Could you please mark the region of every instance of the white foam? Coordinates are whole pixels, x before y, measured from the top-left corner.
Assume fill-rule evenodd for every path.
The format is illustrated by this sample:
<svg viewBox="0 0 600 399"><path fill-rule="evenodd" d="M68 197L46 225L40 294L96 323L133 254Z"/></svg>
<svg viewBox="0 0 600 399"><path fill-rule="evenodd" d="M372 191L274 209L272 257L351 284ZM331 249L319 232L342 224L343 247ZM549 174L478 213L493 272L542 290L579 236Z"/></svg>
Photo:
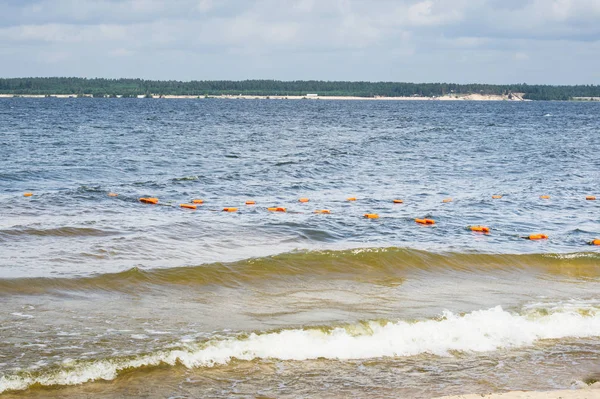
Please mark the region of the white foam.
<svg viewBox="0 0 600 399"><path fill-rule="evenodd" d="M144 330L149 334L154 335L166 335L171 334L171 332L165 331L160 331L148 329Z"/></svg>
<svg viewBox="0 0 600 399"><path fill-rule="evenodd" d="M321 358L341 360L399 356L409 356L425 353L448 357L450 351L466 351L479 352L492 351L502 348L529 346L539 340L572 337L589 337L600 336L600 308L588 304L577 307L570 303L561 307L554 304L548 312L532 312L531 308L526 308L524 314L512 314L499 307L477 311L464 315L445 312L441 318L410 323L402 321L383 323L373 322L329 329L292 329L258 334L254 333L244 338L232 338L209 341L203 344L188 345L186 349L169 350L132 359L101 360L92 362L67 364L63 370L36 377L0 376L0 391L25 389L33 383L44 385L72 385L100 379L109 380L115 378L120 370L164 363L171 365L180 363L189 368L206 367L227 363L235 358L241 360L264 359L293 360L298 361Z"/></svg>
<svg viewBox="0 0 600 399"><path fill-rule="evenodd" d="M12 312L11 315L24 318L34 318L34 316L33 315L25 314L18 312Z"/></svg>

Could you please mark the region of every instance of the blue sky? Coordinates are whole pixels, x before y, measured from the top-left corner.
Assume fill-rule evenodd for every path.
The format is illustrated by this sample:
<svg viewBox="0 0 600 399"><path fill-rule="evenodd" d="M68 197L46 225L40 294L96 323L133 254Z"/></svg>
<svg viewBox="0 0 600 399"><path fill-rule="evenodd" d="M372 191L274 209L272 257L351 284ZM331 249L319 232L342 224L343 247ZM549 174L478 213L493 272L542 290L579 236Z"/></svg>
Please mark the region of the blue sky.
<svg viewBox="0 0 600 399"><path fill-rule="evenodd" d="M600 0L170 0L0 0L0 77L36 76L131 77L168 80L261 79L302 80L310 79L426 82L564 84L600 84Z"/></svg>

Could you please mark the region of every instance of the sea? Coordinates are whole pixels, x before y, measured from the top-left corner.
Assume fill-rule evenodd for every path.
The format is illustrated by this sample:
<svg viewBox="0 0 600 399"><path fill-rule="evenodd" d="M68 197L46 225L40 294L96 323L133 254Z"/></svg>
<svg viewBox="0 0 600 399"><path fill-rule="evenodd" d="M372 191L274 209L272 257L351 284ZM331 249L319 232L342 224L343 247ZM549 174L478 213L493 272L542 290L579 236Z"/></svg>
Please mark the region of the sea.
<svg viewBox="0 0 600 399"><path fill-rule="evenodd" d="M600 103L580 102L366 101L238 99L178 99L2 98L0 106L0 396L8 398L322 398L430 398L443 395L528 390L571 389L600 379L600 247L588 244L600 236L600 201L586 200L586 196L600 195ZM470 231L470 226L489 226L489 233ZM158 198L158 204L141 203L139 198ZM414 220L432 218L436 224L422 225ZM548 239L530 240L531 234L546 234ZM180 207L201 199L194 209Z"/></svg>

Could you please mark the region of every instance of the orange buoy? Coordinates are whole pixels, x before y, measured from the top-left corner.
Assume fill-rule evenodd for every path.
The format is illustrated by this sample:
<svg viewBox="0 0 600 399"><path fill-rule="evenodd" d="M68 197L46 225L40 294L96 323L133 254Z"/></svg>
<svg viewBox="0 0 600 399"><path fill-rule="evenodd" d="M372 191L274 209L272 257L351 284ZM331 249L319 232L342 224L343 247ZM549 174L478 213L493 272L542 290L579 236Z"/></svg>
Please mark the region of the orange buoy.
<svg viewBox="0 0 600 399"><path fill-rule="evenodd" d="M238 208L234 207L225 207L224 209L223 207L223 212L237 212L238 210Z"/></svg>
<svg viewBox="0 0 600 399"><path fill-rule="evenodd" d="M370 219L378 219L379 217L379 215L377 214L364 214L364 217Z"/></svg>
<svg viewBox="0 0 600 399"><path fill-rule="evenodd" d="M116 197L119 195L116 193L111 192L107 194L109 195L108 196L112 197Z"/></svg>
<svg viewBox="0 0 600 399"><path fill-rule="evenodd" d="M139 199L140 202L150 204L158 204L159 201L158 198L150 197L143 197Z"/></svg>
<svg viewBox="0 0 600 399"><path fill-rule="evenodd" d="M590 240L589 245L593 245L600 246L600 239L595 239L591 241Z"/></svg>
<svg viewBox="0 0 600 399"><path fill-rule="evenodd" d="M31 197L33 194L34 193L28 192L27 192L22 195L25 197Z"/></svg>
<svg viewBox="0 0 600 399"><path fill-rule="evenodd" d="M299 198L299 200L298 201L302 203L306 203L309 202L309 198L306 198L302 197L304 198Z"/></svg>
<svg viewBox="0 0 600 399"><path fill-rule="evenodd" d="M586 200L596 200L596 197L594 196L586 196Z"/></svg>
<svg viewBox="0 0 600 399"><path fill-rule="evenodd" d="M347 198L347 201L356 201L357 200L356 197L351 197Z"/></svg>
<svg viewBox="0 0 600 399"><path fill-rule="evenodd" d="M486 226L471 226L469 227L471 231L476 232L488 233L490 232L490 228Z"/></svg>
<svg viewBox="0 0 600 399"><path fill-rule="evenodd" d="M400 199L394 199L393 202L395 204L402 204L404 201Z"/></svg>
<svg viewBox="0 0 600 399"><path fill-rule="evenodd" d="M276 212L285 212L288 210L284 207L270 207L266 209L269 211Z"/></svg>
<svg viewBox="0 0 600 399"><path fill-rule="evenodd" d="M501 195L492 195L492 199L500 199L504 196Z"/></svg>
<svg viewBox="0 0 600 399"><path fill-rule="evenodd" d="M244 203L247 205L255 205L256 203L256 202L252 200L249 200Z"/></svg>
<svg viewBox="0 0 600 399"><path fill-rule="evenodd" d="M415 222L419 224L427 225L431 225L435 224L435 221L432 219L415 219Z"/></svg>
<svg viewBox="0 0 600 399"><path fill-rule="evenodd" d="M331 214L331 211L327 209L323 209L321 210L317 210L313 213L322 214Z"/></svg>
<svg viewBox="0 0 600 399"><path fill-rule="evenodd" d="M550 199L550 196L548 195L542 195L541 194L540 199Z"/></svg>
<svg viewBox="0 0 600 399"><path fill-rule="evenodd" d="M180 204L180 207L188 209L191 209L196 210L197 208L197 206L196 205L188 204Z"/></svg>
<svg viewBox="0 0 600 399"><path fill-rule="evenodd" d="M526 237L524 237L530 240L537 240L548 239L548 235L544 234L532 234Z"/></svg>
<svg viewBox="0 0 600 399"><path fill-rule="evenodd" d="M445 200L444 198L442 202L444 203L448 203L453 201L452 198L446 198Z"/></svg>
<svg viewBox="0 0 600 399"><path fill-rule="evenodd" d="M193 198L192 203L197 204L203 204L204 202L204 200L200 199L194 199Z"/></svg>

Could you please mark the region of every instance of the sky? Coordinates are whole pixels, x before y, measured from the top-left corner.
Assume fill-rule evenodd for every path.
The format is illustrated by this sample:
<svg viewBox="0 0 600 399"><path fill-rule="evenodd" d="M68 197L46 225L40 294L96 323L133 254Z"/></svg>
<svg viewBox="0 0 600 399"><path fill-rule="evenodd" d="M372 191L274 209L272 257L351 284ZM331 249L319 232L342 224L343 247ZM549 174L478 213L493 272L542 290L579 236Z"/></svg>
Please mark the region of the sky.
<svg viewBox="0 0 600 399"><path fill-rule="evenodd" d="M118 78L123 77L168 80L233 80L256 79L481 83L576 84L600 84L600 0L0 0L0 77L65 76Z"/></svg>

